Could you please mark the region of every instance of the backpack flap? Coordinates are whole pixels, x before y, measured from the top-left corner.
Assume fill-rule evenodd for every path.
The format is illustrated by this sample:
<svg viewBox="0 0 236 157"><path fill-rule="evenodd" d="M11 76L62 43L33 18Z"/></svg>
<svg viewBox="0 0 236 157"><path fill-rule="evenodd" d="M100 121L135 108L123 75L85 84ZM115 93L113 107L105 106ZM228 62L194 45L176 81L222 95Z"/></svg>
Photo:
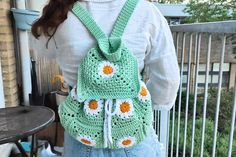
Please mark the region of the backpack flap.
<svg viewBox="0 0 236 157"><path fill-rule="evenodd" d="M139 75L137 59L130 53L126 47L122 46L121 51L121 56L119 61L113 62L110 61L102 55L100 49L96 48L90 50L90 51L83 60L79 68L78 74L77 93L78 97L82 100L89 99L118 99L133 98L137 96L140 88L139 79Z"/></svg>

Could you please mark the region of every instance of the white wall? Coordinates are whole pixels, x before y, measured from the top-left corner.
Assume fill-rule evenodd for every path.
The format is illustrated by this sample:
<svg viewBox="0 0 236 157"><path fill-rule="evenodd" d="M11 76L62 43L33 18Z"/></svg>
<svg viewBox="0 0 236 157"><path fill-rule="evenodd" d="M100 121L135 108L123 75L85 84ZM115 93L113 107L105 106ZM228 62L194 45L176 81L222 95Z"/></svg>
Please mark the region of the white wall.
<svg viewBox="0 0 236 157"><path fill-rule="evenodd" d="M184 4L163 4L155 3L154 1L154 3L160 11L165 17L185 17L189 16L189 14L184 12L184 10L186 7L186 5Z"/></svg>
<svg viewBox="0 0 236 157"><path fill-rule="evenodd" d="M39 11L41 12L43 8L47 3L49 0L28 0L28 2L30 9L34 10Z"/></svg>

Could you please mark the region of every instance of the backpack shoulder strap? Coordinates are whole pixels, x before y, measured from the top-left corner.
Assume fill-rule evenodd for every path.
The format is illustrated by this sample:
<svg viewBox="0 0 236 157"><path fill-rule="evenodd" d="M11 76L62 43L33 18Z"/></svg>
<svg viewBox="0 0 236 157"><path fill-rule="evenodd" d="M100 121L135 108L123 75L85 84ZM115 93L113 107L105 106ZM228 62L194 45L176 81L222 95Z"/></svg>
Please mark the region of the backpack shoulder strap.
<svg viewBox="0 0 236 157"><path fill-rule="evenodd" d="M73 6L72 11L80 20L84 25L91 33L96 39L96 40L104 38L108 38L107 37L106 35L96 23L93 19L89 12L79 4L78 0Z"/></svg>
<svg viewBox="0 0 236 157"><path fill-rule="evenodd" d="M73 6L72 11L80 20L91 33L97 40L99 39L106 38L108 37L106 35L102 30L96 23L93 19L89 12L78 3L80 2L76 2ZM134 9L137 4L138 0L127 0L119 15L115 24L112 32L110 36L111 37L121 37L128 22L132 14Z"/></svg>
<svg viewBox="0 0 236 157"><path fill-rule="evenodd" d="M138 0L127 0L118 17L112 32L110 36L111 37L120 37L122 36L126 26L127 26L129 20L138 2Z"/></svg>

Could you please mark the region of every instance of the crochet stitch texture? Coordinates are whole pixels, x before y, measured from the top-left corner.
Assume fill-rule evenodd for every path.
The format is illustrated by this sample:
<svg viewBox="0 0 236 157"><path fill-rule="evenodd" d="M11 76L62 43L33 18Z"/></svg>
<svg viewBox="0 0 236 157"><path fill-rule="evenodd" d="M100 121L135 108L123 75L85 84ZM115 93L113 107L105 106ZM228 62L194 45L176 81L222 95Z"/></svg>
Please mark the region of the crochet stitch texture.
<svg viewBox="0 0 236 157"><path fill-rule="evenodd" d="M129 50L125 46L121 38L129 19L138 1L139 0L127 0L116 22L110 37L107 37L97 25L96 23L85 9L77 2L72 9L73 13L76 15L95 38L98 43L97 47L91 49L87 54L81 63L78 70L78 80L77 87L67 98L59 107L59 115L63 126L68 133L84 144L98 148L109 148L114 149L130 147L139 143L146 137L152 125L153 118L152 114L151 97L145 85L140 79L139 74L137 60Z"/></svg>
<svg viewBox="0 0 236 157"><path fill-rule="evenodd" d="M129 0L122 9L112 32L109 38L104 34L102 30L98 27L96 23L85 9L79 5L77 5L72 9L74 13L79 18L98 41L98 46L91 49L81 63L79 68L78 75L77 92L78 96L81 100L102 98L105 99L113 99L132 98L136 97L140 87L139 82L139 76L137 59L133 55L123 44L121 38L126 25L137 3L137 0ZM98 66L103 63L101 61L113 62L116 68L114 72L114 67L111 67L112 73L113 73L112 77L108 77L104 78L105 74L101 68L102 73L99 73Z"/></svg>
<svg viewBox="0 0 236 157"><path fill-rule="evenodd" d="M113 143L110 143L105 147L103 134L104 116L104 106L99 113L94 115L86 113L84 104L72 99L73 98L69 96L64 103L59 106L60 108L59 112L62 125L68 133L83 143L81 140L83 137L92 143L86 144L98 148L103 148L107 147L111 149L123 148L127 146L119 143L119 141L128 137L132 137L136 140L135 143L136 144L140 143L146 136L149 132L151 126L152 128L152 108L149 101L141 103L138 99L134 99L133 104L135 113L131 116L126 118L122 118L121 114L118 112L112 116L112 122L111 127Z"/></svg>

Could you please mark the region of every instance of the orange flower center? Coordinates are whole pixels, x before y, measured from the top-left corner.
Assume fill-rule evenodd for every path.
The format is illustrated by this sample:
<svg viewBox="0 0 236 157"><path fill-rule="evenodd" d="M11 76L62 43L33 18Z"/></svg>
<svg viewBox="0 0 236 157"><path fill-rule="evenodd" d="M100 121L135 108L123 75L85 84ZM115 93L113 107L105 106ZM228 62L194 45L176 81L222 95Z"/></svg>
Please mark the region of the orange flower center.
<svg viewBox="0 0 236 157"><path fill-rule="evenodd" d="M107 65L103 67L103 73L107 75L111 74L113 72L113 68L111 66Z"/></svg>
<svg viewBox="0 0 236 157"><path fill-rule="evenodd" d="M89 140L85 139L81 139L81 142L85 144L90 145L91 143Z"/></svg>
<svg viewBox="0 0 236 157"><path fill-rule="evenodd" d="M130 110L130 104L128 102L124 102L120 105L120 109L122 113L129 112Z"/></svg>
<svg viewBox="0 0 236 157"><path fill-rule="evenodd" d="M148 93L146 88L142 86L141 89L140 95L143 96L147 96Z"/></svg>
<svg viewBox="0 0 236 157"><path fill-rule="evenodd" d="M126 140L125 140L121 143L124 145L129 145L133 142L132 141L128 139Z"/></svg>
<svg viewBox="0 0 236 157"><path fill-rule="evenodd" d="M98 102L95 100L93 100L89 102L89 108L94 110L98 108Z"/></svg>

